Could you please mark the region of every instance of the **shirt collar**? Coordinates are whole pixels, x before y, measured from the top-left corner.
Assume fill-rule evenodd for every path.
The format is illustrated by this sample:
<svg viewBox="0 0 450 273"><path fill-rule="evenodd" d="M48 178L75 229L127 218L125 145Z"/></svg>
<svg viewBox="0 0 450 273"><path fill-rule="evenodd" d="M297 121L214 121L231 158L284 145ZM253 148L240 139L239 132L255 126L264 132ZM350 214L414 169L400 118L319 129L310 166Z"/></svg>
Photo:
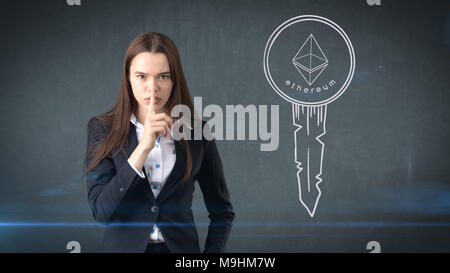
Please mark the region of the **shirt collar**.
<svg viewBox="0 0 450 273"><path fill-rule="evenodd" d="M130 117L130 122L134 124L137 128L142 129L144 128L144 125L138 122L137 118L135 116L133 112Z"/></svg>

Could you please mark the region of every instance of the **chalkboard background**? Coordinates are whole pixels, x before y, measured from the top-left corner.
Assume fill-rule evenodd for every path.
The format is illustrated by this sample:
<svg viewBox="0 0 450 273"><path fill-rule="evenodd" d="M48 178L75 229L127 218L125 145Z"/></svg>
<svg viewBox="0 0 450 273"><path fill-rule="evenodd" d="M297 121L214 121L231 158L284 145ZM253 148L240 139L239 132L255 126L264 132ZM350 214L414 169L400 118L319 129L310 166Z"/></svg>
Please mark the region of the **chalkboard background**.
<svg viewBox="0 0 450 273"><path fill-rule="evenodd" d="M88 204L85 183L80 181L86 144L86 125L90 117L107 111L115 101L118 91L124 54L130 41L139 34L151 31L165 33L177 44L192 97L202 97L203 104L234 105L280 105L280 145L276 151L261 152L259 140L226 140L217 142L236 215L234 226L227 247L227 252L368 252L367 242L378 241L382 252L450 252L450 182L449 178L450 98L450 6L448 1L381 1L381 5L369 6L365 0L333 1L329 0L259 1L105 1L81 0L81 5L69 6L65 0L41 1L1 1L0 20L1 41L0 46L1 161L0 172L0 252L70 252L65 247L70 240L79 242L82 252L98 252L105 228L94 221ZM294 146L291 105L274 92L266 80L263 69L263 55L266 42L276 27L290 18L308 13L332 19L347 33L355 49L356 65L354 77L347 91L337 100L328 106L327 135L322 138L325 143L322 194L315 216L311 218L299 201L293 150ZM209 221L200 190L196 187L193 208L202 247L204 243Z"/></svg>

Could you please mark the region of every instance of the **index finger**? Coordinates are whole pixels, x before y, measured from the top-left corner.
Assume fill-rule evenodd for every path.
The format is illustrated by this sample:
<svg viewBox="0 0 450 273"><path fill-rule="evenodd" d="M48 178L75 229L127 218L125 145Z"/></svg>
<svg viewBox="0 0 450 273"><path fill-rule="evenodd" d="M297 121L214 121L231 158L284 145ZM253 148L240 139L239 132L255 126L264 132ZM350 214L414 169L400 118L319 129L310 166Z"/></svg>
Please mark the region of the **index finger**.
<svg viewBox="0 0 450 273"><path fill-rule="evenodd" d="M155 97L153 93L150 98L149 106L148 111L151 115L155 115L156 110L155 109Z"/></svg>

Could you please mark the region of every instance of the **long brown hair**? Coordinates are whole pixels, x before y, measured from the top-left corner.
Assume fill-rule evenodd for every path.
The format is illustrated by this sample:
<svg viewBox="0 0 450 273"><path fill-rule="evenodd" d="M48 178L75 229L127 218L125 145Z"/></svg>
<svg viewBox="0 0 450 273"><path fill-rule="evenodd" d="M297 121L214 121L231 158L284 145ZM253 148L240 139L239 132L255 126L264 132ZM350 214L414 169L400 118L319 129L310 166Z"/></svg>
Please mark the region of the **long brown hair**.
<svg viewBox="0 0 450 273"><path fill-rule="evenodd" d="M171 94L165 106L169 113L175 105L182 104L188 106L193 114L195 113L193 104L183 71L178 51L174 42L162 33L149 32L137 36L130 44L125 54L123 66L122 75L118 98L114 106L106 113L93 117L110 129L106 137L100 144L95 147L87 147L86 155L83 166L84 171L82 177L96 166L97 166L102 159L108 156L115 147L120 147L117 152L122 151L127 158L129 157L123 147L127 142L130 129L130 115L137 112L138 103L133 94L129 79L129 70L131 62L135 56L142 52L161 53L165 54L169 62L173 86ZM188 142L184 138L181 141L186 152L186 159L187 163L183 178L184 182L190 175L192 167L192 160ZM86 163L89 157L93 157L91 163L86 168ZM88 137L88 128L86 128L86 133Z"/></svg>

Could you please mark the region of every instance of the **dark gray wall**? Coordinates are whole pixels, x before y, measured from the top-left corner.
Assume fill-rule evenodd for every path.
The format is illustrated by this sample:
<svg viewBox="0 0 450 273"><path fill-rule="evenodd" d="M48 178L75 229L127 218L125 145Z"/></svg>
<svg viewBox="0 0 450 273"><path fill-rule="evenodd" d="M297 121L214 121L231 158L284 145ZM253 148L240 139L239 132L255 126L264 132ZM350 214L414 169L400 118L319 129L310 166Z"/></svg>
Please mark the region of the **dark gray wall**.
<svg viewBox="0 0 450 273"><path fill-rule="evenodd" d="M341 1L241 1L105 1L81 0L81 6L68 6L64 0L42 1L1 1L0 20L1 39L0 56L1 150L3 154L0 169L0 252L68 252L65 245L70 241L79 241L83 252L97 252L101 243L103 228L93 220L87 201L86 187L80 180L86 143L86 126L88 119L109 109L116 99L124 53L131 40L140 33L151 31L166 33L177 44L192 96L202 96L203 104L234 105L280 105L280 147L274 152L260 152L260 141L217 141L237 218L228 245L228 252L368 252L365 245L370 241L379 241L383 252L407 252L450 251L450 187L448 158L450 130L449 60L450 50L450 7L447 1L381 1L381 6L368 6L365 0ZM281 99L270 87L263 73L262 57L267 40L276 27L289 18L307 14L324 16L339 24L347 33L355 48L356 66L354 78L348 89L339 99L328 106L327 133L323 140L326 144L324 153L322 195L314 218L310 217L299 201L293 150L293 133L291 104ZM206 235L208 218L198 186L193 206L202 246Z"/></svg>

